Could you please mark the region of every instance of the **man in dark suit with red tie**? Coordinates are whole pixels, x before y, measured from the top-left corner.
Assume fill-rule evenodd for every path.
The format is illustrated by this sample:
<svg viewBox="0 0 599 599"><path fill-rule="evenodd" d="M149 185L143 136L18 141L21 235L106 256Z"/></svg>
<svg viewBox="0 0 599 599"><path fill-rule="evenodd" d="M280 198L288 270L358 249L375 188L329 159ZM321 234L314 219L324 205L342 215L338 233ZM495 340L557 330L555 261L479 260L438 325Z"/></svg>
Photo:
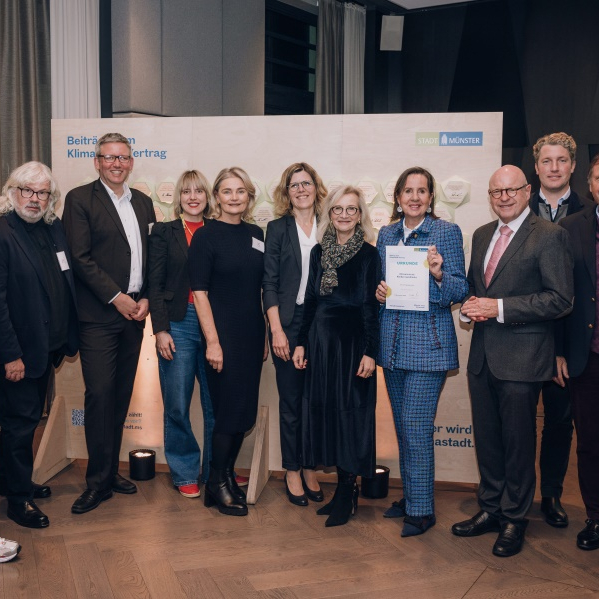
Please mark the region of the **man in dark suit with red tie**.
<svg viewBox="0 0 599 599"><path fill-rule="evenodd" d="M470 293L461 310L462 316L475 322L467 368L478 466L481 478L478 493L480 511L473 517L451 527L456 536L475 536L490 532L500 532L492 550L496 556L505 557L517 554L521 549L527 524L526 515L532 503L535 490L536 407L541 385L553 375L555 366L554 337L554 321L572 311L573 296L571 251L567 233L559 227L537 217L529 208L530 186L520 168L509 165L497 170L489 181L489 194L491 207L499 219L477 229L473 235L471 260L468 276Z"/></svg>
<svg viewBox="0 0 599 599"><path fill-rule="evenodd" d="M577 546L585 551L599 549L599 328L599 227L599 154L591 162L588 178L590 189L596 204L561 221L560 225L570 233L574 259L574 290L576 299L572 313L561 322L557 332L557 376L554 380L562 387L569 378L570 395L577 436L578 475L581 492L587 515L585 527L577 536Z"/></svg>
<svg viewBox="0 0 599 599"><path fill-rule="evenodd" d="M94 163L100 179L72 190L66 196L63 220L72 255L77 290L80 325L80 355L85 388L85 434L89 459L86 476L87 488L72 506L72 513L84 513L96 508L101 502L110 498L114 492L129 494L137 492L136 486L118 474L119 456L124 424L128 411L142 342L144 322L148 312L146 285L147 240L151 224L155 222L155 215L150 197L129 187L126 182L133 168L134 161L130 142L119 133L109 133L100 138L96 145Z"/></svg>

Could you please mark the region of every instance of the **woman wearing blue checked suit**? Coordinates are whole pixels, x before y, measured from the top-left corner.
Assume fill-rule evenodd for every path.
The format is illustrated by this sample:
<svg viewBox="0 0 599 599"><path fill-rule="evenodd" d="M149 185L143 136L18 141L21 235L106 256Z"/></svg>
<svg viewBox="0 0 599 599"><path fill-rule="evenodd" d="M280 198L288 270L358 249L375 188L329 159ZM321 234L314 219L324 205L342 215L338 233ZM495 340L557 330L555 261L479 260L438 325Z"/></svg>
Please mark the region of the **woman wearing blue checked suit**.
<svg viewBox="0 0 599 599"><path fill-rule="evenodd" d="M434 503L434 462L433 427L440 393L446 378L447 371L458 367L457 341L451 310L453 304L462 300L468 292L465 270L462 234L457 225L438 219L434 212L434 179L428 171L419 167L413 167L401 173L394 190L395 204L391 224L380 230L377 243L385 279L386 246L428 246L429 280L429 311L392 310L382 306L380 315L381 331L378 364L382 366L393 412L400 453L400 470L405 495L385 512L385 517L404 517L403 537L422 534L435 524ZM383 279L377 290L377 299L384 304L388 287Z"/></svg>

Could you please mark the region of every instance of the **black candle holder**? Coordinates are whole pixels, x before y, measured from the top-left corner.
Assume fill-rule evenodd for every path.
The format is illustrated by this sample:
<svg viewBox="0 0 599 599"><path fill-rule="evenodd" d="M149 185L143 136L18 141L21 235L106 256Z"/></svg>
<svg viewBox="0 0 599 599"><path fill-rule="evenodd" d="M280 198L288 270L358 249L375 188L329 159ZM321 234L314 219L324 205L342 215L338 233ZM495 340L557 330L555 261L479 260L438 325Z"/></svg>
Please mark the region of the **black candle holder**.
<svg viewBox="0 0 599 599"><path fill-rule="evenodd" d="M155 474L155 462L156 454L154 450L148 449L136 449L129 452L130 477L134 480L142 481L154 478Z"/></svg>
<svg viewBox="0 0 599 599"><path fill-rule="evenodd" d="M389 488L389 482L390 470L387 466L377 465L375 467L375 475L372 477L362 477L361 481L362 483L361 492L364 497L375 499L379 499L387 497Z"/></svg>

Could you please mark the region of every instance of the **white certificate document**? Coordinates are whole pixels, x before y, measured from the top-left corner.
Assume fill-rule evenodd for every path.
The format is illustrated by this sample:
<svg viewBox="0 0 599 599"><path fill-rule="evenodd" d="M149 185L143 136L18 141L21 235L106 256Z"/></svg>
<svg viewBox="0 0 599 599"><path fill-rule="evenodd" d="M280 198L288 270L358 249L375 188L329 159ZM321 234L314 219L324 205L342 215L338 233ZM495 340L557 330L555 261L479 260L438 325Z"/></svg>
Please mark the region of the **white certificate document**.
<svg viewBox="0 0 599 599"><path fill-rule="evenodd" d="M421 311L429 311L429 270L427 258L428 247L404 246L386 246L386 282L388 287L386 303L386 308L391 309Z"/></svg>

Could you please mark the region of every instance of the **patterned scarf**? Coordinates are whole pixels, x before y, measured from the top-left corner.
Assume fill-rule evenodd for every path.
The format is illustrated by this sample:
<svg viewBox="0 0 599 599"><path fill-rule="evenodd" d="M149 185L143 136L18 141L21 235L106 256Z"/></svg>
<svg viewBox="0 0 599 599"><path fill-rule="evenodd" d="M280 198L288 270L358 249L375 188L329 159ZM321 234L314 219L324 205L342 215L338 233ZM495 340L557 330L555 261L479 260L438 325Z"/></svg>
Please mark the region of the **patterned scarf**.
<svg viewBox="0 0 599 599"><path fill-rule="evenodd" d="M320 287L320 296L332 294L333 288L338 286L338 282L337 269L355 256L362 246L364 242L364 232L358 224L354 234L346 244L342 245L337 243L337 236L334 227L330 226L325 232L321 242L322 252L321 263L323 270Z"/></svg>

